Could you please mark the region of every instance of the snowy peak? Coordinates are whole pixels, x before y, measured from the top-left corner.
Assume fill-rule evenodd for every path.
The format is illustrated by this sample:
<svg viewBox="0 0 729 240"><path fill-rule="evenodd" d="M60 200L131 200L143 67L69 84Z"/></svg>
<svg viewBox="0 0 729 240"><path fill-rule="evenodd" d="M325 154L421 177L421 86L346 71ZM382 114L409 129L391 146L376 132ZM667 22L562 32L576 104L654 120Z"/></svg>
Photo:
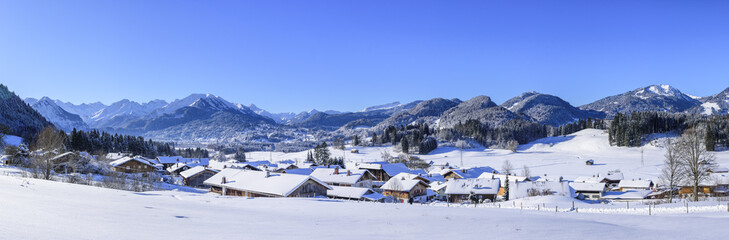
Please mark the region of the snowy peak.
<svg viewBox="0 0 729 240"><path fill-rule="evenodd" d="M610 117L619 112L623 113L641 111L670 112L683 112L702 104L699 101L683 93L677 89L668 85L651 85L618 95L607 97L586 105L579 107L584 110L591 110L605 112Z"/></svg>
<svg viewBox="0 0 729 240"><path fill-rule="evenodd" d="M88 125L84 122L80 116L68 112L63 109L56 104L55 101L47 97L43 97L32 105L31 107L41 114L44 117L51 122L57 127L65 131L70 131L75 128L78 129L88 129Z"/></svg>
<svg viewBox="0 0 729 240"><path fill-rule="evenodd" d="M580 110L562 99L556 96L534 92L528 92L504 102L501 106L511 111L518 114L524 115L541 124L557 126L572 122L580 119L589 118L601 118L605 115L597 112Z"/></svg>

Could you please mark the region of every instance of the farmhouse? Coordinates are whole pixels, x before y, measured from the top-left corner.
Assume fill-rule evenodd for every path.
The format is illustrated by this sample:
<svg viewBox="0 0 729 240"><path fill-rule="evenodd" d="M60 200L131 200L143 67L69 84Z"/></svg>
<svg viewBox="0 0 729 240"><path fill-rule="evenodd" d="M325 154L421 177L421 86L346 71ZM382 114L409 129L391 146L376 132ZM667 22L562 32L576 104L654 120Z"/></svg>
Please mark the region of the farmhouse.
<svg viewBox="0 0 729 240"><path fill-rule="evenodd" d="M132 173L142 173L153 172L157 170L157 167L152 163L150 159L145 158L143 157L138 156L134 157L124 157L120 159L114 161L110 163L112 170L117 172Z"/></svg>
<svg viewBox="0 0 729 240"><path fill-rule="evenodd" d="M478 176L480 177L477 178L486 179L496 179L500 181L500 188L498 194L498 196L504 196L505 194L505 188L506 184L507 176L506 174L495 173L489 172L485 172ZM516 182L531 181L530 177L522 176L509 175L508 178L509 184L512 185L516 183Z"/></svg>
<svg viewBox="0 0 729 240"><path fill-rule="evenodd" d="M466 169L451 169L446 171L442 174L445 179L452 179L473 178L477 178L483 174L484 173L497 173L499 172L492 168L487 166L488 167L478 167Z"/></svg>
<svg viewBox="0 0 729 240"><path fill-rule="evenodd" d="M423 202L427 201L427 190L430 186L418 176L417 177L409 176L405 174L401 174L393 177L380 187L383 191L383 195L393 197L401 202L405 202L412 198L416 201Z"/></svg>
<svg viewBox="0 0 729 240"><path fill-rule="evenodd" d="M339 199L345 199L363 201L367 201L384 202L386 197L380 193L374 192L371 188L353 187L335 186L331 186L332 188L331 190L327 190L327 197Z"/></svg>
<svg viewBox="0 0 729 240"><path fill-rule="evenodd" d="M250 197L307 197L326 196L328 190L332 189L329 185L313 177L301 175L276 173L265 171L256 171L241 169L226 168L205 181L204 184L211 186L211 191L223 195Z"/></svg>
<svg viewBox="0 0 729 240"><path fill-rule="evenodd" d="M375 178L369 171L365 170L352 170L340 169L338 167L334 168L318 168L314 170L310 175L332 186L362 187L367 188L372 187L372 182Z"/></svg>
<svg viewBox="0 0 729 240"><path fill-rule="evenodd" d="M157 163L163 165L163 169L166 169L178 163L189 163L187 164L196 163L202 166L208 166L210 161L209 158L184 158L181 156L159 156L155 158L156 162Z"/></svg>
<svg viewBox="0 0 729 240"><path fill-rule="evenodd" d="M602 195L605 191L606 187L606 183L584 182L573 182L569 184L575 191L575 194L577 194L577 197L581 199L596 200L601 199Z"/></svg>
<svg viewBox="0 0 729 240"><path fill-rule="evenodd" d="M652 190L654 186L654 183L650 180L645 179L643 180L639 179L637 180L622 180L618 185L619 191L626 192L624 191L633 190Z"/></svg>
<svg viewBox="0 0 729 240"><path fill-rule="evenodd" d="M654 192L651 190L638 190L632 189L634 190L629 190L617 192L612 191L606 192L602 195L602 199L617 201L631 201L642 200L647 198Z"/></svg>
<svg viewBox="0 0 729 240"><path fill-rule="evenodd" d="M472 197L480 201L486 200L495 201L500 187L500 181L497 179L475 178L468 178L466 179L451 179L446 184L445 191L448 201L456 203L472 201Z"/></svg>
<svg viewBox="0 0 729 240"><path fill-rule="evenodd" d="M180 172L180 176L183 176L183 181L186 186L197 187L205 187L204 181L208 179L220 171L199 166L196 166L190 169Z"/></svg>
<svg viewBox="0 0 729 240"><path fill-rule="evenodd" d="M401 163L372 162L374 163L364 163L357 166L359 169L363 169L368 171L375 176L377 181L387 181L394 176L400 173L408 173L411 171L405 164Z"/></svg>

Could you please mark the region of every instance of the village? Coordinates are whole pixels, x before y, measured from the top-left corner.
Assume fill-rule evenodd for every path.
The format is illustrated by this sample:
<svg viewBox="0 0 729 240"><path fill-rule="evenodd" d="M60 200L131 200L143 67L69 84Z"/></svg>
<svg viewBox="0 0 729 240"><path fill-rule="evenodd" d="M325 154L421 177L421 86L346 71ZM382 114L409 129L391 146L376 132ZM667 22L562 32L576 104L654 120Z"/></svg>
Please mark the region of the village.
<svg viewBox="0 0 729 240"><path fill-rule="evenodd" d="M272 153L258 152L248 161L229 160L223 161L207 158L187 158L180 156L161 156L149 158L121 153L110 153L103 156L111 170L124 185L133 185L125 190L146 191L161 189L153 186L163 183L168 190L177 186L200 190L223 196L233 196L245 198L327 198L343 200L390 203L442 205L465 205L492 204L544 196L554 196L584 204L599 206L606 203L633 202L644 204L662 204L691 200L693 189L690 181L679 181L672 190L658 177L628 177L619 169L608 170L604 168L582 174L571 167L564 175L552 174L531 174L526 164L519 173L508 159L501 161L491 161L492 166L459 167L451 163L446 153L435 154L431 156L406 156L412 159L427 158L430 162L426 169L412 169L397 159L386 161L376 158L376 152L386 148L357 147L349 146L344 150L331 149L349 155L350 160L341 165L319 165L299 159L296 154L277 153L278 160L273 160ZM706 166L708 177L701 179L699 192L701 200L725 200L729 189L729 169L713 161ZM69 177L69 167L80 158L97 158L87 153L66 152L52 158L55 172ZM584 160L579 159L569 164L588 169L605 165L592 159ZM597 130L589 130L577 134L578 137L600 137ZM108 177L90 176L90 180L106 182ZM9 164L10 156L2 156L3 164ZM571 144L586 144L574 139ZM509 158L520 156L509 154ZM657 146L656 152L663 151Z"/></svg>

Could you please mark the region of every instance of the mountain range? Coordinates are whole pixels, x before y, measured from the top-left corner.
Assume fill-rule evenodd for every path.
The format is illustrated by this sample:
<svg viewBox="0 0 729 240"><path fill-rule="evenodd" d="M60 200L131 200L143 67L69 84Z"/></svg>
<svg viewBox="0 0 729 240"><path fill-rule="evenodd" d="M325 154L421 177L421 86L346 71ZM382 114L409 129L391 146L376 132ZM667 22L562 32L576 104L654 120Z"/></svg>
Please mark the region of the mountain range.
<svg viewBox="0 0 729 240"><path fill-rule="evenodd" d="M711 115L726 114L729 109L729 88L715 95L704 97L695 97L688 95L669 85L652 85L613 96L609 96L586 105L576 107L556 96L534 92L527 92L499 104L487 96L479 96L466 100L437 98L406 103L394 102L365 108L358 112L319 111L314 109L299 113L271 113L252 104L248 105L233 103L213 94L192 94L184 98L168 102L161 100L139 103L125 99L108 105L97 103L77 105L45 97L39 100L31 98L25 100L30 106L60 129L99 129L112 132L141 135L162 140L200 142L213 141L290 141L325 134L344 134L361 131L380 131L388 126L424 123L440 128L450 128L461 122L473 119L494 127L511 120L518 119L554 126L558 126L586 118L610 118L619 112L649 111L680 112Z"/></svg>

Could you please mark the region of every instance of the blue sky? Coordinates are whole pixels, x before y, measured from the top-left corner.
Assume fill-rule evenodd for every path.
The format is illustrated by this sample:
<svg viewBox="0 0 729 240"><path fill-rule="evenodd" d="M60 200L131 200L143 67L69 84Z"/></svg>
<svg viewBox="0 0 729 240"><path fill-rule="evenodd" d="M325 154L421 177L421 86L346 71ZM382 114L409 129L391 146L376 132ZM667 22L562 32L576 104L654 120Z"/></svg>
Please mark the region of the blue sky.
<svg viewBox="0 0 729 240"><path fill-rule="evenodd" d="M194 93L212 93L233 102L257 105L272 112L297 111L312 109L358 110L364 107L395 101L405 102L436 97L468 99L478 95L491 96L498 104L523 92L532 90L557 95L577 106L602 98L652 84L670 84L689 94L701 96L716 94L729 86L729 1L321 1L90 1L0 1L0 81L23 97L49 97L75 103L100 101L107 104L125 98L138 101L156 99L173 100Z"/></svg>

